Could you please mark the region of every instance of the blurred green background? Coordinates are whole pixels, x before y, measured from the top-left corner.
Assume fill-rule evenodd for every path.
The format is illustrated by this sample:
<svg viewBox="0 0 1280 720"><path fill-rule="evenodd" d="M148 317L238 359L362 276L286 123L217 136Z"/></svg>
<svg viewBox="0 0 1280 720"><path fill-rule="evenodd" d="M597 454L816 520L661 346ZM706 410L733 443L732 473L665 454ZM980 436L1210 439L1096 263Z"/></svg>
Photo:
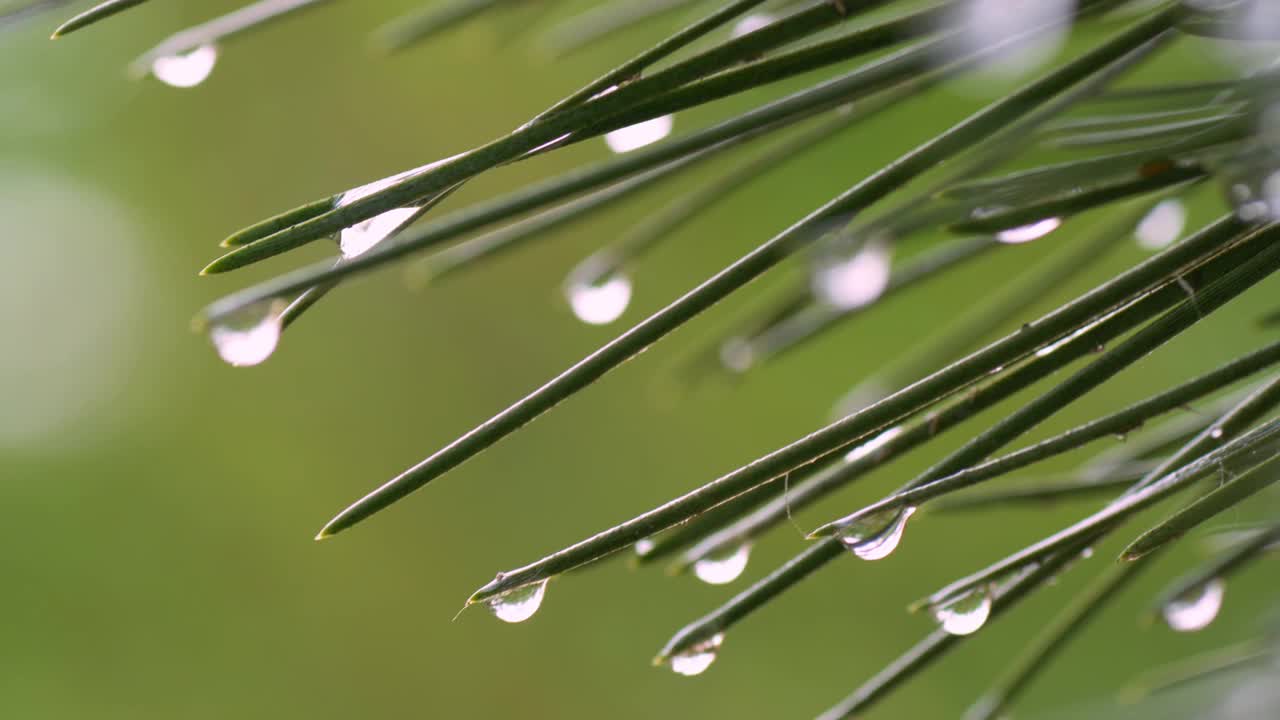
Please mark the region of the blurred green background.
<svg viewBox="0 0 1280 720"><path fill-rule="evenodd" d="M492 576L640 512L818 427L836 396L1072 234L1000 251L983 263L912 294L745 379L678 394L662 382L671 363L725 323L745 300L730 301L527 429L366 525L320 545L310 539L344 505L480 422L829 197L983 102L983 96L935 92L793 162L690 224L637 272L635 304L614 328L578 325L557 296L562 275L575 261L684 188L712 176L718 163L421 294L408 291L396 269L351 282L292 328L265 366L239 370L222 365L189 320L208 300L333 250L317 247L230 276L196 278L226 233L298 203L457 152L503 133L683 20L678 16L649 24L559 62L539 51L538 32L553 20L527 7L475 23L394 59L369 52L366 32L415 2L340 2L230 43L208 83L186 91L126 78L125 64L168 33L238 6L235 1L159 2L53 44L45 38L61 12L0 33L0 204L5 236L0 275L0 583L0 714L8 718L807 717L835 702L930 629L929 619L904 613L905 603L1080 516L1089 505L1062 505L1024 513L963 514L918 520L891 561L837 563L731 631L717 665L696 680L649 667L648 660L672 632L803 547L798 530L783 526L757 547L744 580L720 589L615 562L552 584L542 611L530 622L509 627L474 609L451 621L469 592ZM1210 632L1185 637L1135 622L1149 595L1177 569L1169 562L1104 616L1026 699L1039 710L1113 691L1141 666L1252 634L1266 577L1255 571L1233 584L1223 616ZM875 717L954 717L1087 575L1087 562L879 708ZM1045 427L1056 430L1219 363L1263 341L1252 320L1276 295L1273 281ZM449 202L450 209L608 154L594 142L492 173ZM973 431L972 425L797 519L806 529L900 483ZM1047 294L1026 320L1143 256L1128 242L1086 279ZM1202 46L1184 44L1155 73L1174 79L1222 72ZM770 89L678 117L677 132L777 94ZM1208 192L1194 216L1202 222L1219 209ZM1090 564L1110 563L1109 545Z"/></svg>

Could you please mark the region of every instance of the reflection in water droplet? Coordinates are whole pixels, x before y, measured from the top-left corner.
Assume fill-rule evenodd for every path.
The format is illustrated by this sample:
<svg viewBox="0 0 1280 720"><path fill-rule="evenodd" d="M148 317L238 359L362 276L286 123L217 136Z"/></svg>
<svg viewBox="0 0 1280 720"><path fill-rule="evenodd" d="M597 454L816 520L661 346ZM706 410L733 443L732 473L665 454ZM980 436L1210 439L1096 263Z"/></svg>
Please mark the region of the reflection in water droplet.
<svg viewBox="0 0 1280 720"><path fill-rule="evenodd" d="M812 279L812 290L818 299L836 308L846 310L863 306L873 302L881 296L890 283L892 253L884 243L876 241L866 243L859 252L847 259L823 262L815 269Z"/></svg>
<svg viewBox="0 0 1280 720"><path fill-rule="evenodd" d="M229 364L236 367L242 367L258 365L270 357L278 345L282 330L281 315L288 304L277 299L251 305L230 317L210 324L209 337L220 357Z"/></svg>
<svg viewBox="0 0 1280 720"><path fill-rule="evenodd" d="M412 222L422 211L420 207L412 206L387 211L343 230L339 238L339 247L344 258L354 258L364 253ZM334 207L343 207L376 193L409 177L421 174L460 156L459 154L351 189L341 195Z"/></svg>
<svg viewBox="0 0 1280 720"><path fill-rule="evenodd" d="M203 45L185 53L159 57L153 60L151 66L151 74L164 83L173 87L188 88L201 84L212 73L218 57L218 51L215 45Z"/></svg>
<svg viewBox="0 0 1280 720"><path fill-rule="evenodd" d="M882 511L857 520L854 524L841 530L839 534L840 541L859 558L870 561L883 559L891 554L900 544L908 520L917 510L913 507Z"/></svg>
<svg viewBox="0 0 1280 720"><path fill-rule="evenodd" d="M670 664L672 670L678 674L686 676L694 676L702 673L713 663L724 640L724 633L718 633L713 636L671 657Z"/></svg>
<svg viewBox="0 0 1280 720"><path fill-rule="evenodd" d="M613 322L621 316L628 306L632 295L632 284L628 276L618 273L601 282L589 284L571 278L564 291L573 312L583 322L594 325L603 325Z"/></svg>
<svg viewBox="0 0 1280 720"><path fill-rule="evenodd" d="M1043 237L1058 229L1062 224L1062 220L1058 218L1049 218L1027 225L1009 229L997 233L996 238L1000 242L1008 244L1018 244L1030 242Z"/></svg>
<svg viewBox="0 0 1280 720"><path fill-rule="evenodd" d="M766 13L751 13L740 19L733 27L731 33L731 38L738 38L765 27L773 23L776 19L773 15Z"/></svg>
<svg viewBox="0 0 1280 720"><path fill-rule="evenodd" d="M604 134L604 141L614 153L621 154L641 148L661 140L668 136L672 131L674 123L673 115L665 115Z"/></svg>
<svg viewBox="0 0 1280 720"><path fill-rule="evenodd" d="M948 29L955 28L959 34L953 44L953 52L963 54L986 51L1015 37L1051 23L1057 23L1052 28L1040 31L1022 42L997 50L993 58L983 63L983 70L1002 78L1013 79L1034 70L1053 56L1065 40L1070 28L1067 18L1075 11L1076 0L962 0L944 21Z"/></svg>
<svg viewBox="0 0 1280 720"><path fill-rule="evenodd" d="M536 583L516 588L504 594L487 601L489 608L497 618L509 623L516 623L525 621L535 614L541 605L545 595L547 579Z"/></svg>
<svg viewBox="0 0 1280 720"><path fill-rule="evenodd" d="M1184 204L1175 199L1161 201L1144 217L1135 230L1135 236L1138 244L1141 248L1149 250L1160 250L1170 245L1180 236L1185 226L1187 214Z"/></svg>
<svg viewBox="0 0 1280 720"><path fill-rule="evenodd" d="M844 458L845 462L850 463L861 459L871 455L884 446L894 438L903 432L902 426L894 426L877 435L870 440L856 447L847 453Z"/></svg>
<svg viewBox="0 0 1280 720"><path fill-rule="evenodd" d="M1214 579L1169 602L1163 609L1164 619L1171 629L1180 632L1191 632L1200 630L1208 626L1217 617L1222 605L1226 585L1219 579Z"/></svg>
<svg viewBox="0 0 1280 720"><path fill-rule="evenodd" d="M992 606L992 594L988 587L978 587L963 595L933 609L932 613L944 631L953 635L969 635L979 630L988 619Z"/></svg>
<svg viewBox="0 0 1280 720"><path fill-rule="evenodd" d="M704 582L715 585L727 584L738 578L744 571L748 563L751 547L749 543L745 543L727 552L711 555L695 562L693 569L696 576Z"/></svg>

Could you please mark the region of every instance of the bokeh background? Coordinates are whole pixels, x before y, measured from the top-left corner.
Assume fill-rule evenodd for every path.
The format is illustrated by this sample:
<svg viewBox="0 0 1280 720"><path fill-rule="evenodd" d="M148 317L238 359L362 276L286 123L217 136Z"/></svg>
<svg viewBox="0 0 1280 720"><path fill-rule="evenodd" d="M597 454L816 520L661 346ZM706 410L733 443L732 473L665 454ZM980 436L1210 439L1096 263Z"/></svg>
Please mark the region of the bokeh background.
<svg viewBox="0 0 1280 720"><path fill-rule="evenodd" d="M710 166L424 292L411 292L394 268L350 283L289 330L276 356L260 367L235 370L221 363L189 321L205 302L333 249L319 245L249 270L207 279L195 276L228 232L296 204L460 151L501 134L689 17L668 16L560 61L540 49L540 32L587 2L567 2L548 15L525 6L467 26L393 59L369 51L366 32L415 2L338 2L230 43L208 82L186 91L126 77L126 62L171 32L238 6L229 0L156 3L54 44L45 38L63 11L0 32L0 349L0 714L12 718L807 717L835 702L930 629L929 618L906 614L905 603L1085 513L1089 504L928 518L914 523L900 551L885 562L840 561L731 631L717 665L693 680L648 665L669 634L803 547L798 529L783 526L757 547L745 577L726 589L613 562L552 584L539 615L510 627L475 609L452 620L468 594L499 570L522 564L704 482L820 425L839 394L1098 218L1085 215L1045 241L1001 250L981 264L900 299L743 380L686 388L669 383L671 363L719 329L745 301L730 301L526 429L373 521L322 545L310 539L322 523L352 500L474 426L829 197L982 103L1000 84L975 82L913 102L787 165L690 224L638 269L634 307L612 328L582 326L563 308L558 283L574 261L720 167ZM1142 666L1251 635L1271 581L1258 570L1233 583L1223 615L1210 631L1186 637L1136 622L1146 600L1178 567L1168 561L1086 633L1025 702L1034 711L1108 697ZM879 708L875 717L954 717L1097 565L1114 556L1110 545ZM1208 368L1265 339L1252 322L1276 297L1273 281L1046 426L1047 433ZM451 209L609 153L594 141L492 173L450 201ZM963 439L972 425L796 519L806 529L896 485ZM1204 44L1183 43L1146 77L1192 79L1230 72ZM1126 242L1085 278L1047 293L1031 318L1144 254ZM677 133L779 93L774 88L679 116ZM1198 222L1220 210L1215 193L1202 193L1193 209ZM1177 558L1198 557L1202 546L1188 542ZM759 284L779 284L795 267Z"/></svg>

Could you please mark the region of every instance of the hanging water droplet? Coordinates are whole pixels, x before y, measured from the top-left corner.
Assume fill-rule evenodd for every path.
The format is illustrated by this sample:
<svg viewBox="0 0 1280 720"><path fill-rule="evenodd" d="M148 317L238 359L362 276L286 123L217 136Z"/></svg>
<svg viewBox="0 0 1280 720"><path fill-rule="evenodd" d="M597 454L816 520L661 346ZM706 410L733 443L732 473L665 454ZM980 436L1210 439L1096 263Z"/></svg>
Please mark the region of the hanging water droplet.
<svg viewBox="0 0 1280 720"><path fill-rule="evenodd" d="M1210 432L1210 437L1214 439L1220 439L1223 437L1224 433L1223 429L1220 427L1213 427Z"/></svg>
<svg viewBox="0 0 1280 720"><path fill-rule="evenodd" d="M195 87L208 78L215 66L218 56L218 49L215 45L207 44L183 53L158 57L152 61L150 70L154 77L172 87L185 88Z"/></svg>
<svg viewBox="0 0 1280 720"><path fill-rule="evenodd" d="M749 543L745 543L726 552L710 555L696 561L693 567L695 575L704 582L715 585L727 584L738 578L744 571L748 563L751 547Z"/></svg>
<svg viewBox="0 0 1280 720"><path fill-rule="evenodd" d="M609 148L616 154L621 154L633 151L664 139L673 131L674 119L672 115L664 115L604 134L604 139Z"/></svg>
<svg viewBox="0 0 1280 720"><path fill-rule="evenodd" d="M1182 234L1187 218L1187 212L1183 203L1175 199L1161 201L1141 220L1135 230L1135 237L1138 245L1145 250L1160 250L1170 245Z"/></svg>
<svg viewBox="0 0 1280 720"><path fill-rule="evenodd" d="M915 506L906 508L885 510L859 519L849 526L840 530L838 537L845 546L861 559L870 561L882 559L890 555L900 544L908 520L916 510Z"/></svg>
<svg viewBox="0 0 1280 720"><path fill-rule="evenodd" d="M361 255L409 224L422 213L421 206L416 205L387 211L342 230L339 239L339 246L343 257L349 259ZM458 154L351 189L342 194L335 203L335 207L344 207L380 191L412 176L419 175L462 155Z"/></svg>
<svg viewBox="0 0 1280 720"><path fill-rule="evenodd" d="M1020 244L1030 242L1043 237L1057 230L1062 224L1062 220L1058 218L1047 218L1030 224L1001 231L996 234L996 239L1000 242L1007 244Z"/></svg>
<svg viewBox="0 0 1280 720"><path fill-rule="evenodd" d="M902 426L894 426L882 432L863 444L857 446L846 454L844 460L848 463L854 462L863 458L870 456L903 432Z"/></svg>
<svg viewBox="0 0 1280 720"><path fill-rule="evenodd" d="M771 24L775 21L775 17L768 13L750 13L739 20L732 29L731 33L731 37L735 39L759 30Z"/></svg>
<svg viewBox="0 0 1280 720"><path fill-rule="evenodd" d="M637 556L644 557L651 553L656 548L656 542L651 538L643 538L634 544L634 551Z"/></svg>
<svg viewBox="0 0 1280 720"><path fill-rule="evenodd" d="M236 367L242 367L258 365L270 357L278 345L282 331L281 316L287 305L283 300L275 299L254 304L227 318L216 321L209 328L209 337L220 357L229 364Z"/></svg>
<svg viewBox="0 0 1280 720"><path fill-rule="evenodd" d="M702 673L714 662L724 639L724 633L717 633L711 637L694 645L687 649L672 656L669 661L672 670L678 674L686 676L694 676Z"/></svg>
<svg viewBox="0 0 1280 720"><path fill-rule="evenodd" d="M487 601L490 610L499 619L509 623L516 623L525 621L535 614L541 605L545 595L547 579L533 584L518 587Z"/></svg>
<svg viewBox="0 0 1280 720"><path fill-rule="evenodd" d="M878 241L869 241L853 256L845 259L824 261L814 271L811 282L814 295L823 302L838 309L849 310L872 303L884 293L890 283L892 253L885 243Z"/></svg>
<svg viewBox="0 0 1280 720"><path fill-rule="evenodd" d="M1171 629L1180 632L1191 632L1200 630L1208 626L1217 616L1221 608L1225 591L1225 583L1219 579L1215 579L1194 588L1166 604L1162 610L1165 621Z"/></svg>
<svg viewBox="0 0 1280 720"><path fill-rule="evenodd" d="M571 275L565 287L566 297L576 317L583 322L594 325L602 325L610 323L619 318L629 305L632 295L632 283L625 274L616 273L604 279L589 283Z"/></svg>
<svg viewBox="0 0 1280 720"><path fill-rule="evenodd" d="M1080 556L1081 559L1091 559L1094 555L1094 550L1092 546L1086 547L1081 551Z"/></svg>
<svg viewBox="0 0 1280 720"><path fill-rule="evenodd" d="M992 593L988 587L983 586L971 590L967 593L934 608L932 612L942 629L949 634L961 636L974 633L982 627L989 617L992 606Z"/></svg>

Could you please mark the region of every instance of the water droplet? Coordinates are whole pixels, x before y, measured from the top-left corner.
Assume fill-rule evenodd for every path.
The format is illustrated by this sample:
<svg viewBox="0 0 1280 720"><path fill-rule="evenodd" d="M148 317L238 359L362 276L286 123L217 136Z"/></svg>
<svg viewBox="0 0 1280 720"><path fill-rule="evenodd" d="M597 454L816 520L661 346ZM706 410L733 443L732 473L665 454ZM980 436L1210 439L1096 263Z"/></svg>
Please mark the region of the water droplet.
<svg viewBox="0 0 1280 720"><path fill-rule="evenodd" d="M872 303L882 295L890 283L892 253L883 242L871 241L865 244L860 251L849 258L821 263L815 270L811 281L814 295L822 301L838 309L849 310Z"/></svg>
<svg viewBox="0 0 1280 720"><path fill-rule="evenodd" d="M751 33L763 28L771 24L775 21L775 17L768 13L750 13L739 20L732 29L731 33L731 37L735 39Z"/></svg>
<svg viewBox="0 0 1280 720"><path fill-rule="evenodd" d="M992 58L983 62L982 69L1000 79L1013 79L1030 72L1049 60L1059 50L1070 29L1069 17L1075 10L1077 0L964 0L955 7L943 21L947 29L957 29L957 35L951 46L952 53L967 54L990 50L1012 38L1053 23L1051 28L1038 31L1023 41L998 49Z"/></svg>
<svg viewBox="0 0 1280 720"><path fill-rule="evenodd" d="M674 118L670 115L665 115L604 134L604 139L609 148L615 153L620 154L639 149L663 139L671 133L674 125Z"/></svg>
<svg viewBox="0 0 1280 720"><path fill-rule="evenodd" d="M1214 439L1221 439L1224 434L1222 427L1214 427L1210 432L1210 437Z"/></svg>
<svg viewBox="0 0 1280 720"><path fill-rule="evenodd" d="M519 587L498 596L487 601L489 608L496 617L505 622L512 623L522 622L533 616L541 605L545 595L547 579L536 583Z"/></svg>
<svg viewBox="0 0 1280 720"><path fill-rule="evenodd" d="M1030 242L1046 236L1059 228L1063 221L1059 218L1047 218L1030 224L1001 231L996 234L996 239L1000 242L1008 244L1020 244Z"/></svg>
<svg viewBox="0 0 1280 720"><path fill-rule="evenodd" d="M1094 555L1094 551L1093 547L1085 547L1080 554L1081 559L1091 559Z"/></svg>
<svg viewBox="0 0 1280 720"><path fill-rule="evenodd" d="M656 542L651 538L643 538L634 544L634 550L637 556L646 556L652 552L656 546Z"/></svg>
<svg viewBox="0 0 1280 720"><path fill-rule="evenodd" d="M1188 0L1188 4L1196 6L1200 10L1217 15L1227 29L1221 38L1212 38L1213 46L1221 57L1246 72L1251 72L1268 69L1276 58L1272 50L1280 22L1280 7L1272 0Z"/></svg>
<svg viewBox="0 0 1280 720"><path fill-rule="evenodd" d="M202 45L194 49L184 53L159 57L152 61L151 72L154 77L172 87L185 88L195 87L203 82L210 75L216 64L218 53L217 47L213 45Z"/></svg>
<svg viewBox="0 0 1280 720"><path fill-rule="evenodd" d="M884 446L894 438L903 432L902 426L894 426L877 435L873 438L849 451L844 458L845 462L850 463L861 459L871 455Z"/></svg>
<svg viewBox="0 0 1280 720"><path fill-rule="evenodd" d="M1237 217L1246 222L1257 222L1280 217L1280 173L1273 170L1271 166L1275 157L1272 152L1258 149L1254 156L1240 157L1224 166L1227 200L1235 209Z"/></svg>
<svg viewBox="0 0 1280 720"><path fill-rule="evenodd" d="M1191 632L1200 630L1206 627L1217 617L1222 605L1226 585L1219 579L1215 579L1194 588L1187 593L1169 602L1163 609L1164 619L1171 629L1180 632Z"/></svg>
<svg viewBox="0 0 1280 720"><path fill-rule="evenodd" d="M932 613L944 631L953 635L968 635L976 632L983 626L989 617L992 606L992 593L988 587L978 587L959 597L933 608Z"/></svg>
<svg viewBox="0 0 1280 720"><path fill-rule="evenodd" d="M1135 237L1139 246L1147 250L1160 250L1170 245L1182 234L1187 218L1187 212L1183 203L1175 199L1161 201L1144 217L1135 229Z"/></svg>
<svg viewBox="0 0 1280 720"><path fill-rule="evenodd" d="M839 538L846 547L863 560L878 560L889 556L900 544L908 520L917 509L913 507L887 510L858 519L855 523L840 531Z"/></svg>
<svg viewBox="0 0 1280 720"><path fill-rule="evenodd" d="M670 658L670 665L673 671L683 676L694 676L702 673L713 663L724 640L724 633L717 633L711 637L694 645Z"/></svg>
<svg viewBox="0 0 1280 720"><path fill-rule="evenodd" d="M580 321L593 325L603 325L613 322L621 316L628 306L632 296L632 283L628 277L620 273L616 273L604 280L590 283L575 279L571 276L565 288L565 293L572 310Z"/></svg>
<svg viewBox="0 0 1280 720"><path fill-rule="evenodd" d="M282 331L281 316L287 305L284 301L277 299L254 304L229 317L210 324L209 337L220 357L229 364L236 367L242 367L258 365L270 357L278 345Z"/></svg>
<svg viewBox="0 0 1280 720"><path fill-rule="evenodd" d="M361 255L409 224L421 214L422 210L419 205L390 210L342 230L339 239L339 246L343 257L349 259ZM335 207L343 207L376 193L407 178L424 173L461 155L452 156L354 188L343 193L335 203Z"/></svg>
<svg viewBox="0 0 1280 720"><path fill-rule="evenodd" d="M696 576L704 582L715 585L727 584L738 578L744 571L748 563L751 547L749 543L745 543L729 551L710 555L695 562L693 569Z"/></svg>
<svg viewBox="0 0 1280 720"><path fill-rule="evenodd" d="M719 356L721 364L725 369L735 373L743 373L747 371L755 364L756 356L752 343L747 339L739 337L732 337L722 343L719 350Z"/></svg>

